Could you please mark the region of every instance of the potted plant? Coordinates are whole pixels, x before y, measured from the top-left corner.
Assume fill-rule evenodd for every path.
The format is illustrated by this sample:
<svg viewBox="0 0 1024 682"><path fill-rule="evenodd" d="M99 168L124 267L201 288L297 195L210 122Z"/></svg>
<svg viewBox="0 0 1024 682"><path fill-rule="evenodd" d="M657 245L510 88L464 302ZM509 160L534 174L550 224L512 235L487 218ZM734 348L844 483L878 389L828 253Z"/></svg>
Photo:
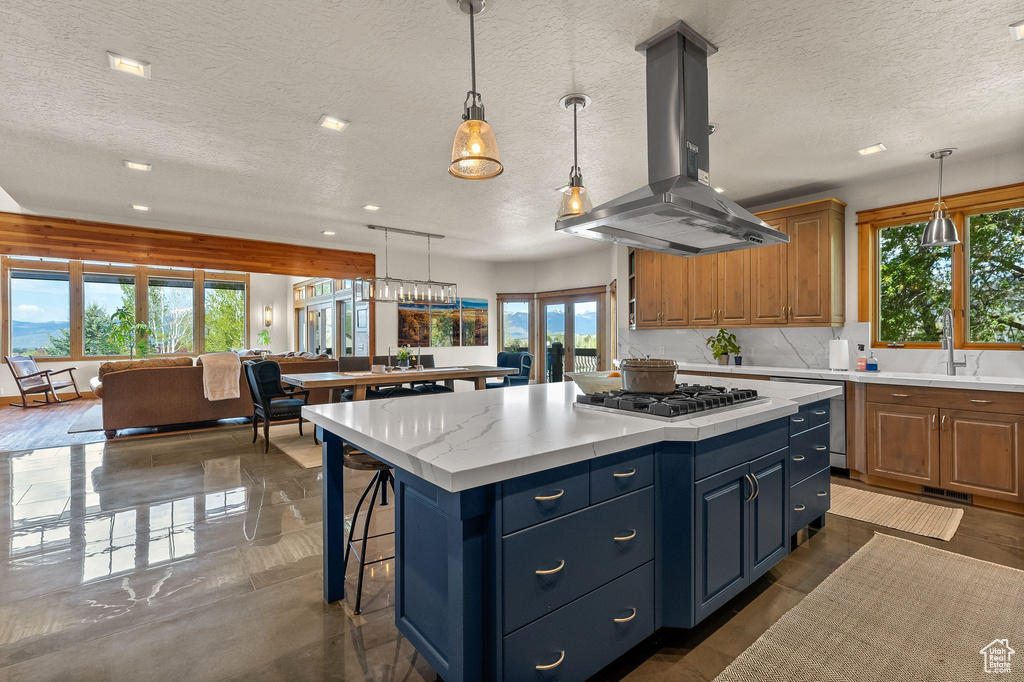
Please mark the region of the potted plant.
<svg viewBox="0 0 1024 682"><path fill-rule="evenodd" d="M271 337L268 329L265 329L258 332L257 337L257 342L261 345L268 346L271 341ZM270 353L269 349L261 349L261 355L265 356Z"/></svg>
<svg viewBox="0 0 1024 682"><path fill-rule="evenodd" d="M729 354L738 354L740 351L740 347L737 343L737 338L735 334L728 332L724 329L720 329L716 335L707 338L706 346L710 347L714 357L720 365L729 365Z"/></svg>
<svg viewBox="0 0 1024 682"><path fill-rule="evenodd" d="M399 348L396 354L397 366L404 368L409 368L410 360L412 355L409 346L404 348Z"/></svg>
<svg viewBox="0 0 1024 682"><path fill-rule="evenodd" d="M151 347L147 339L153 331L146 323L136 323L134 309L126 305L117 309L112 316L113 323L110 329L110 339L120 348L128 350L130 359L134 359L136 351L140 357L147 357L151 352Z"/></svg>

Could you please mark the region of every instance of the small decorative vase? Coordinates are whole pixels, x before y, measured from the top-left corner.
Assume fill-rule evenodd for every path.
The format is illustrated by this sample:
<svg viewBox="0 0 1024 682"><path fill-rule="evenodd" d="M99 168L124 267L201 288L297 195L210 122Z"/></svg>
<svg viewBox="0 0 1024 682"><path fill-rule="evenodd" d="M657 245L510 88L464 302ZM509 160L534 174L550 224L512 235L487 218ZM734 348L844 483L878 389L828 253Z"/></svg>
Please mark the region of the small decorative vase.
<svg viewBox="0 0 1024 682"><path fill-rule="evenodd" d="M743 360L742 356L738 355L734 357L734 363L737 367L742 365L742 360Z"/></svg>
<svg viewBox="0 0 1024 682"><path fill-rule="evenodd" d="M405 369L409 368L409 359L405 359L401 360L398 360L398 367Z"/></svg>
<svg viewBox="0 0 1024 682"><path fill-rule="evenodd" d="M729 354L721 354L718 359L718 364L724 366L729 364Z"/></svg>

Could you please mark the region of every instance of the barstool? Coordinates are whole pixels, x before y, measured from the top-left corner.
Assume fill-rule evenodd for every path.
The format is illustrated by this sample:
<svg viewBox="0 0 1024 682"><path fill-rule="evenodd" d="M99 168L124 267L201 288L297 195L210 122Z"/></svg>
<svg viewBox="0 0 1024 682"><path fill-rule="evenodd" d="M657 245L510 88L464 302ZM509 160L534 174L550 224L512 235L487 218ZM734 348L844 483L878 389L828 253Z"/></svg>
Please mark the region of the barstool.
<svg viewBox="0 0 1024 682"><path fill-rule="evenodd" d="M377 501L378 489L380 494L380 506L388 506L388 486L394 493L394 477L389 466L369 455L345 446L343 453L343 465L347 468L354 470L375 472L361 496L354 510L342 570L347 573L347 568L350 552L354 553L359 563L359 568L354 613L358 615L361 611L361 593L365 565L379 563L393 559L394 555L366 562L367 540L394 534L392 532L368 536L373 509ZM357 550L353 539L358 515L368 494L370 498L363 527L361 548Z"/></svg>

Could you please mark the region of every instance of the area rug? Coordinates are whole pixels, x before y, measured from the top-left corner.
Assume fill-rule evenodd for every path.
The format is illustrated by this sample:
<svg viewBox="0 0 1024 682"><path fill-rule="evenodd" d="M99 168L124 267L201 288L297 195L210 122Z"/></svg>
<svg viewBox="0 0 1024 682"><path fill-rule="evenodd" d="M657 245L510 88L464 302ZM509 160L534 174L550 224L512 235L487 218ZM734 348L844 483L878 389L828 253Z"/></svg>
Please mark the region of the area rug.
<svg viewBox="0 0 1024 682"><path fill-rule="evenodd" d="M831 489L831 506L830 513L915 534L949 541L954 535L963 516L963 509L942 506L854 488L849 486L832 484Z"/></svg>
<svg viewBox="0 0 1024 682"><path fill-rule="evenodd" d="M81 433L99 431L103 431L103 423L102 402L88 408L76 419L68 430L69 434Z"/></svg>
<svg viewBox="0 0 1024 682"><path fill-rule="evenodd" d="M1024 572L882 534L878 534L764 633L717 677L715 682L861 682L867 680L964 680L1023 679L1024 659ZM1008 660L1011 674L989 674ZM1019 661L1008 651L1014 646L1021 652Z"/></svg>
<svg viewBox="0 0 1024 682"><path fill-rule="evenodd" d="M313 424L304 424L304 435L299 437L296 424L289 424L275 427L271 426L271 447L277 447L304 468L316 468L322 466L322 453L321 446L314 443L313 432L315 428Z"/></svg>

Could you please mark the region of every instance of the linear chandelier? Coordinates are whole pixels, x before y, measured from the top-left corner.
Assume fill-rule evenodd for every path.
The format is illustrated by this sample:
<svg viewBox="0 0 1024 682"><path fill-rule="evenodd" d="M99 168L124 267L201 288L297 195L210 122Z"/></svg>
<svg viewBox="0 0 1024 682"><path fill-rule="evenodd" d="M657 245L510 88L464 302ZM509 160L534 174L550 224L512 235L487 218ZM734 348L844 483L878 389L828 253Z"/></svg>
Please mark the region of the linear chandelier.
<svg viewBox="0 0 1024 682"><path fill-rule="evenodd" d="M434 281L431 275L431 256L430 247L431 239L445 239L444 235L420 232L374 225L369 225L368 229L384 231L385 237L385 277L360 277L355 279L355 289L362 299L379 302L455 304L458 300L457 285L453 283ZM427 238L427 280L390 277L388 262L388 237L391 232L413 236Z"/></svg>

